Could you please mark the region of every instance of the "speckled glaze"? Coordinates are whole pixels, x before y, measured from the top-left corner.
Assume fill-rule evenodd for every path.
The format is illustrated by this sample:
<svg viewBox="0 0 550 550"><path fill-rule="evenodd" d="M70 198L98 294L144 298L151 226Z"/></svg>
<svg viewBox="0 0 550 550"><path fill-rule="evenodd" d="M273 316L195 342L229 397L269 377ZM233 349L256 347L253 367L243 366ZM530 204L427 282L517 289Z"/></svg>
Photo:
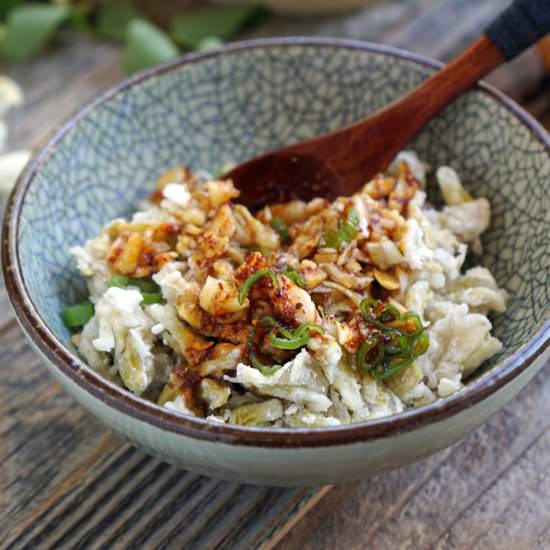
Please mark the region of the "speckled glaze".
<svg viewBox="0 0 550 550"><path fill-rule="evenodd" d="M85 290L67 249L95 235L107 221L131 213L139 199L147 195L154 180L170 166L183 163L212 170L226 162L243 160L257 153L347 124L392 100L420 82L438 64L407 53L370 44L336 40L289 39L242 43L221 51L194 55L130 79L87 106L52 134L28 166L10 200L4 225L3 254L6 284L21 325L55 377L81 403L108 426L148 452L201 473L243 482L283 485L316 484L357 479L416 460L458 440L511 399L529 381L549 357L550 325L550 141L545 131L516 105L485 85L467 94L428 126L411 146L432 165L453 165L473 194L490 198L494 221L484 237L484 262L512 297L507 313L494 318L495 334L505 343L502 353L490 361L465 389L445 400L390 418L331 429L299 430L248 428L214 424L174 413L142 400L100 378L84 364L67 344L69 335L60 318L61 308L83 297Z"/></svg>

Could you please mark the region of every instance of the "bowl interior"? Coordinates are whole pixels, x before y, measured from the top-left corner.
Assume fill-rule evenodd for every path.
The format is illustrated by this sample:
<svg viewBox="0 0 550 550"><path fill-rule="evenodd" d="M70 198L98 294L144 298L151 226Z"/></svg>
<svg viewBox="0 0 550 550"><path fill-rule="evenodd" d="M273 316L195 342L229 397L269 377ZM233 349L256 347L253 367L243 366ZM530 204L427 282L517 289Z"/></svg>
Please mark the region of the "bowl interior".
<svg viewBox="0 0 550 550"><path fill-rule="evenodd" d="M84 111L46 148L24 193L18 234L18 255L28 293L46 324L62 343L70 337L59 316L63 307L85 296L85 287L75 268L68 249L92 237L111 219L130 214L138 201L149 193L156 178L170 166L187 162L192 168L214 170L228 161L241 161L259 152L350 123L399 96L425 78L431 69L416 61L383 52L348 46L306 43L291 45L266 45L214 54L140 78ZM473 91L455 103L426 128L411 147L433 166L448 164L457 170L473 195L489 197L493 213L492 225L483 238L485 253L482 259L512 296L507 312L494 318L495 334L504 341L504 354L510 354L530 336L548 315L550 219L550 158L545 144L508 108L485 91Z"/></svg>

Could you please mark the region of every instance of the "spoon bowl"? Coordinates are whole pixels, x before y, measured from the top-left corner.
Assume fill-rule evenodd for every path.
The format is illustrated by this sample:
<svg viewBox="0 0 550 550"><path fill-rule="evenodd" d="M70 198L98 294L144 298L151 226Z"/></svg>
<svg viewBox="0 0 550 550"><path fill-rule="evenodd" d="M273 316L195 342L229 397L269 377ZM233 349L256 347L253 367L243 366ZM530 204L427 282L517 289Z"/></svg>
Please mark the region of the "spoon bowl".
<svg viewBox="0 0 550 550"><path fill-rule="evenodd" d="M239 201L255 212L267 204L274 204L286 202L298 199L306 201L316 197L324 197L331 200L336 199L340 183L338 176L328 165L319 158L291 151L282 150L274 154L268 154L256 158L249 162L241 164L224 177L232 179L237 182L240 192Z"/></svg>
<svg viewBox="0 0 550 550"><path fill-rule="evenodd" d="M502 63L511 60L550 31L550 2L546 0L516 0L485 30L485 34L447 65L410 92L350 126L264 154L236 167L225 175L242 191L241 201L249 207L256 209L266 204L291 200L298 197L307 200L322 196L330 199L355 193L374 175L385 170L391 161L428 122L456 99Z"/></svg>

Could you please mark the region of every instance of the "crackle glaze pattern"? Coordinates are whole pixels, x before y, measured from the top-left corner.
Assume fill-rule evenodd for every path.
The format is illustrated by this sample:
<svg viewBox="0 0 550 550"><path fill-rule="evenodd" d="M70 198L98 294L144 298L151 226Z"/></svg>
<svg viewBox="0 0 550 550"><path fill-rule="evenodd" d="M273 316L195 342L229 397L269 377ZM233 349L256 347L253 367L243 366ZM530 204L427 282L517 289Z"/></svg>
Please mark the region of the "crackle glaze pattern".
<svg viewBox="0 0 550 550"><path fill-rule="evenodd" d="M19 254L26 286L38 310L57 337L65 342L69 336L60 319L61 308L83 297L84 287L68 252L69 247L95 235L106 221L130 213L139 199L147 194L156 178L170 166L186 162L194 168L214 169L227 161L239 161L265 150L349 123L404 93L427 75L429 70L413 61L352 48L337 48L328 44L260 47L213 57L156 74L112 96L77 121L46 158L25 197L21 215ZM512 297L507 313L495 318L495 334L505 342L504 354L510 354L531 335L547 316L550 291L550 160L543 144L515 115L484 92L477 91L467 94L424 130L412 147L433 165L449 164L458 170L472 194L489 197L493 210L493 224L484 237L485 254L481 263L487 264Z"/></svg>

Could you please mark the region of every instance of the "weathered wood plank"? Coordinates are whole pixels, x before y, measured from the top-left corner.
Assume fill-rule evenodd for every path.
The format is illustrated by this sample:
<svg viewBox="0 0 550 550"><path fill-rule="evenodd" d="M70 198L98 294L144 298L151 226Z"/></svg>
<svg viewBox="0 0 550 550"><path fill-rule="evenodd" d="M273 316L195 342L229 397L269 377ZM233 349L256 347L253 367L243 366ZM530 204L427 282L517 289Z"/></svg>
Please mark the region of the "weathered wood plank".
<svg viewBox="0 0 550 550"><path fill-rule="evenodd" d="M282 550L297 548L330 548L336 545L347 548L414 548L419 550L431 548L438 543L438 548L532 548L550 526L550 489L548 480L550 421L548 413L550 398L550 384L547 366L521 395L468 438L451 448L423 462L354 486L337 487L294 529L278 548ZM495 529L497 524L502 525L500 534Z"/></svg>
<svg viewBox="0 0 550 550"><path fill-rule="evenodd" d="M8 299L4 285L3 280L0 279L0 327L11 318L13 314Z"/></svg>
<svg viewBox="0 0 550 550"><path fill-rule="evenodd" d="M196 476L159 462L122 443L91 419L51 380L34 355L24 344L18 329L11 322L0 337L0 349L4 367L0 395L5 396L0 411L5 420L2 427L3 446L0 454L3 466L0 476L0 521L6 545L14 548L32 547L45 544L54 546L80 544L91 547L125 546L129 544L189 544L195 547L228 547L245 540L252 546L258 545L309 502L316 491L269 489L239 486ZM11 72L27 93L24 111L11 115L12 129L9 145L13 148L26 147L38 141L51 126L120 77L117 49L88 42L77 42L72 49L61 49L55 56L42 59L26 68L16 67ZM36 391L41 395L32 411L26 411L24 394L34 395ZM0 301L0 325L12 316ZM217 520L215 529L205 529L206 519ZM75 75L67 87L66 79L70 73ZM52 98L55 98L56 110L52 115ZM35 462L38 455L42 465L37 468ZM1 289L0 300L6 300Z"/></svg>
<svg viewBox="0 0 550 550"><path fill-rule="evenodd" d="M550 527L550 424L525 450L515 462L497 478L489 488L478 498L470 502L460 513L455 521L443 534L437 544L437 549L470 547L495 548L505 540L513 548L532 548L544 530ZM467 529L468 525L475 525L476 529Z"/></svg>
<svg viewBox="0 0 550 550"><path fill-rule="evenodd" d="M316 493L316 489L287 489L244 486L201 477L156 460L133 448L107 433L52 381L31 349L22 342L18 328L12 321L0 332L0 357L4 358L0 382L0 436L2 443L0 450L0 530L5 548L70 547L102 548L123 547L227 548L259 546L305 506Z"/></svg>

